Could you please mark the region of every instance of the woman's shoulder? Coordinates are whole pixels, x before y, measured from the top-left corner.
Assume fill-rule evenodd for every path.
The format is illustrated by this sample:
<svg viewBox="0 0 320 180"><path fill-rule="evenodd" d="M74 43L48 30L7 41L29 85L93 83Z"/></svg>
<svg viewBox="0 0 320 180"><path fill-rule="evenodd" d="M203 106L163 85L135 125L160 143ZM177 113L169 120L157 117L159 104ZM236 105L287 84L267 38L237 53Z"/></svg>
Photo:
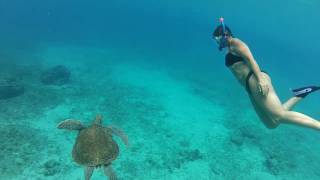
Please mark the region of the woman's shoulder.
<svg viewBox="0 0 320 180"><path fill-rule="evenodd" d="M232 50L236 50L237 48L237 50L245 48L246 49L249 47L245 44L247 43L245 43L241 40L237 38L232 38L231 47L230 49Z"/></svg>
<svg viewBox="0 0 320 180"><path fill-rule="evenodd" d="M245 43L241 40L237 38L232 38L232 40L231 44L234 45L245 45Z"/></svg>

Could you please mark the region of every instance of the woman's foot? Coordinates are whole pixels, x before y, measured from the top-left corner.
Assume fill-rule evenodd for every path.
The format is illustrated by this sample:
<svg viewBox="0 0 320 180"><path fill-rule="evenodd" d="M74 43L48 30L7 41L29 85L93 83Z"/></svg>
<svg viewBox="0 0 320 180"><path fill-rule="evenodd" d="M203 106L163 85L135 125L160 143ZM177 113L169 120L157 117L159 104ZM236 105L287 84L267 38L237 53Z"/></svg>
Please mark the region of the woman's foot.
<svg viewBox="0 0 320 180"><path fill-rule="evenodd" d="M303 98L307 96L309 94L318 90L320 90L320 86L306 86L308 87L304 87L290 90L294 93L294 95L297 97L299 97Z"/></svg>

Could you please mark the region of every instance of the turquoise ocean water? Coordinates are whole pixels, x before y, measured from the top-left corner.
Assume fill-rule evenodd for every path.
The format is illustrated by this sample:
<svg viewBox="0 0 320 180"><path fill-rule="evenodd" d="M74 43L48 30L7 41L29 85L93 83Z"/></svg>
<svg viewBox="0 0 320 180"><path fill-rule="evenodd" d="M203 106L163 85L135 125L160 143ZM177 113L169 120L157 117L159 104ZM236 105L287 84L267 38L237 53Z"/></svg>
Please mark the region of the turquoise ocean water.
<svg viewBox="0 0 320 180"><path fill-rule="evenodd" d="M89 126L97 113L104 116L103 126L113 125L123 129L129 139L130 145L127 149L118 137L114 137L120 148L120 154L112 165L119 179L128 180L213 180L218 179L237 180L320 179L320 135L318 131L289 125L282 125L273 130L266 129L256 115L244 90L224 65L224 54L219 52L211 36L220 16L224 17L227 25L232 29L234 35L247 43L261 68L269 73L276 90L282 102L292 96L290 89L312 84L320 86L319 55L320 40L319 1L311 0L256 1L252 0L200 1L165 0L161 1L97 0L42 1L38 0L21 1L15 0L0 0L0 175L0 180L83 180L83 168L74 162L71 153L78 132L57 129L57 124L67 118L77 119ZM293 109L320 120L320 93L313 93ZM70 76L66 83L56 84L44 83L43 78L55 66L66 68ZM93 173L92 179L106 179L101 168ZM1 89L10 86L9 92Z"/></svg>

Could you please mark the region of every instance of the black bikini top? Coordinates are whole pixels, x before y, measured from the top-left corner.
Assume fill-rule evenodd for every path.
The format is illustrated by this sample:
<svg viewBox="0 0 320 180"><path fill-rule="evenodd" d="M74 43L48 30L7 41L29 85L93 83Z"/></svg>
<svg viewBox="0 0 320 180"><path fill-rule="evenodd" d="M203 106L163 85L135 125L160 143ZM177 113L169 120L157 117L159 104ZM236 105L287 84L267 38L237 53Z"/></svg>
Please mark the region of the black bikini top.
<svg viewBox="0 0 320 180"><path fill-rule="evenodd" d="M229 52L229 53L226 54L225 59L225 64L228 68L229 67L235 63L241 61L245 62L243 61L245 60L241 57L234 55L233 54Z"/></svg>

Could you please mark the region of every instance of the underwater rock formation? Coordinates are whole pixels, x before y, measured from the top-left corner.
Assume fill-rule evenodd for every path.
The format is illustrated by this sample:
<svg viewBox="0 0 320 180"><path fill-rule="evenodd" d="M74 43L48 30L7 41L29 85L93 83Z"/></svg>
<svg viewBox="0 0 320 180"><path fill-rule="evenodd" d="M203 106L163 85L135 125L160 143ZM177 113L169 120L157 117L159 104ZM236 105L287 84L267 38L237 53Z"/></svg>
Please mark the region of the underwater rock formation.
<svg viewBox="0 0 320 180"><path fill-rule="evenodd" d="M46 85L59 85L57 86L63 85L69 82L70 80L70 76L71 74L69 69L64 66L60 65L56 66L55 66L47 70L42 73L40 78L42 83Z"/></svg>
<svg viewBox="0 0 320 180"><path fill-rule="evenodd" d="M15 97L23 94L24 92L24 87L16 78L6 77L0 77L0 99L7 99Z"/></svg>

